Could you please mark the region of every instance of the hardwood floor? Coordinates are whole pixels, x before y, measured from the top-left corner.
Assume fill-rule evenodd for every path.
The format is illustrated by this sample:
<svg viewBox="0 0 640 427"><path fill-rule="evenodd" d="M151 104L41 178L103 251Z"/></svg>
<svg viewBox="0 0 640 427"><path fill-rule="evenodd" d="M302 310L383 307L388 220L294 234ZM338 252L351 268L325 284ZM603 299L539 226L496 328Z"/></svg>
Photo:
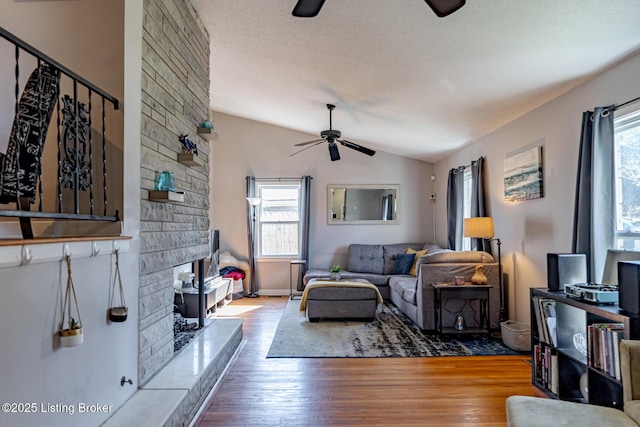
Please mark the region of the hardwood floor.
<svg viewBox="0 0 640 427"><path fill-rule="evenodd" d="M530 367L523 356L395 358L271 359L265 358L288 297L261 297L236 299L222 311L245 318L243 328L245 343L237 359L230 368L195 425L199 427L218 426L490 426L506 426L505 399L512 394L543 396L530 382Z"/></svg>

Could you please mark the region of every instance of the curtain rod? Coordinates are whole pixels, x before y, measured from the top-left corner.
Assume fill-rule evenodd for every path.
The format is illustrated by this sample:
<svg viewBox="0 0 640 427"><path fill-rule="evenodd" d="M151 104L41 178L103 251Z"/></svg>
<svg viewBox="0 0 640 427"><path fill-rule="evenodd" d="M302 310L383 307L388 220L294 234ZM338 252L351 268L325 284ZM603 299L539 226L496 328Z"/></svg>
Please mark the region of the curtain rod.
<svg viewBox="0 0 640 427"><path fill-rule="evenodd" d="M615 106L614 107L614 111L621 107L631 104L640 100L640 97L636 97L636 98L630 100L619 105Z"/></svg>
<svg viewBox="0 0 640 427"><path fill-rule="evenodd" d="M269 178L263 177L254 177L254 180L267 180L271 181L296 180L300 180L304 177L273 177ZM312 179L313 179L313 177L309 177Z"/></svg>

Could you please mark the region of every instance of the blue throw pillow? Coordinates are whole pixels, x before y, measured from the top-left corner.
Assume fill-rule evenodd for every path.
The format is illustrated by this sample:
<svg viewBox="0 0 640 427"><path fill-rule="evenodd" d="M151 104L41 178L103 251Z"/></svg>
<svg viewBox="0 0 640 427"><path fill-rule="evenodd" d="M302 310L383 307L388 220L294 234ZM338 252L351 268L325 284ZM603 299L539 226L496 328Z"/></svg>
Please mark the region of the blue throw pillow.
<svg viewBox="0 0 640 427"><path fill-rule="evenodd" d="M400 274L404 275L408 274L413 264L416 253L410 254L396 254L394 264L392 269L391 274Z"/></svg>

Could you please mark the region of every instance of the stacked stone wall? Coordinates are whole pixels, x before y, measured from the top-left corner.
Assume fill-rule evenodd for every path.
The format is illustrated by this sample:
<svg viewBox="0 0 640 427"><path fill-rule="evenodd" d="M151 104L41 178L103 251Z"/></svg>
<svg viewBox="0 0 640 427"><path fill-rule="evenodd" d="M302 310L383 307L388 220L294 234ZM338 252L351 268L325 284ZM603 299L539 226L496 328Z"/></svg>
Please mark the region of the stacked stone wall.
<svg viewBox="0 0 640 427"><path fill-rule="evenodd" d="M141 168L141 231L139 312L139 383L144 384L173 357L173 268L208 256L209 202L209 146L207 141L197 135L198 124L209 118L209 36L188 0L144 0L143 38ZM184 203L149 201L148 191L153 190L159 173L166 170L173 172L177 189L184 192ZM177 155L182 147L178 139L180 134L189 134L189 139L197 143L199 160L204 167L191 167L177 162Z"/></svg>

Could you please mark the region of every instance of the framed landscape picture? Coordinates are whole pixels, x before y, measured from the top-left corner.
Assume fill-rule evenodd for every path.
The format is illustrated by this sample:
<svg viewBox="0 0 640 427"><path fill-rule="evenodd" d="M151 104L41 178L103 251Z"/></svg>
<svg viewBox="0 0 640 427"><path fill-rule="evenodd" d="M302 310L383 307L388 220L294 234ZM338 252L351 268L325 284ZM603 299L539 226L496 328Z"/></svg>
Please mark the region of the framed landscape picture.
<svg viewBox="0 0 640 427"><path fill-rule="evenodd" d="M534 199L543 197L543 145L539 144L535 146L507 154L504 163L504 194L505 200L512 201L517 201Z"/></svg>

